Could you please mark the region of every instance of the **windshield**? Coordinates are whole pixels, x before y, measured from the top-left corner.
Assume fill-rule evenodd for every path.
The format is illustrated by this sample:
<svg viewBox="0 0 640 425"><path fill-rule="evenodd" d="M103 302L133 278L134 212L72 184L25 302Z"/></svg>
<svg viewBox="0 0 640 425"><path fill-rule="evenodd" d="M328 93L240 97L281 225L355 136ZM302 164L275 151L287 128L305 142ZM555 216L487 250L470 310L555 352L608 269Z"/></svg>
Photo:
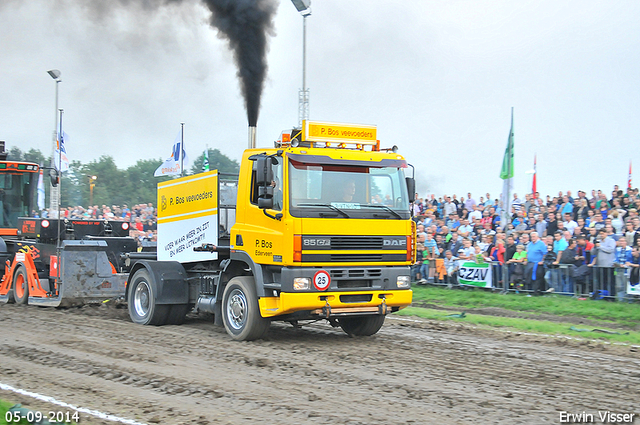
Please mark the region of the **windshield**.
<svg viewBox="0 0 640 425"><path fill-rule="evenodd" d="M11 174L3 171L0 175L0 227L5 228L17 228L17 217L28 217L30 212L29 208L32 204L32 197L34 194L32 185L37 177L37 173Z"/></svg>
<svg viewBox="0 0 640 425"><path fill-rule="evenodd" d="M399 167L371 167L359 165L343 165L312 163L306 163L289 160L289 190L291 215L300 217L376 218L409 219L409 206L404 171Z"/></svg>

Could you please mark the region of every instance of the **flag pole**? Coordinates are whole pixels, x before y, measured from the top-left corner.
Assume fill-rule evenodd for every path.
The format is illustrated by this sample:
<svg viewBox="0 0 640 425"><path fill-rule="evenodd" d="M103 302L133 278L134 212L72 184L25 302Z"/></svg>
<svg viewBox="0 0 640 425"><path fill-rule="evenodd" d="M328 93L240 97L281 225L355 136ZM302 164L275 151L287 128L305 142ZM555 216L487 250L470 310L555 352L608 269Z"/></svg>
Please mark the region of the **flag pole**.
<svg viewBox="0 0 640 425"><path fill-rule="evenodd" d="M184 161L184 156L186 151L184 147L184 122L182 122L181 125L181 145L180 149L181 149L180 155L181 165L181 177L185 176L184 175L184 171L183 167Z"/></svg>
<svg viewBox="0 0 640 425"><path fill-rule="evenodd" d="M507 218L510 217L510 210L509 206L511 185L508 177L505 181L506 183L506 192L507 194L505 200L505 220L503 224L503 228L506 232ZM508 141L508 150L511 142L511 136L513 129L513 106L511 109L511 124L509 136ZM507 162L508 170L511 170L512 164L512 156L510 151L507 157Z"/></svg>
<svg viewBox="0 0 640 425"><path fill-rule="evenodd" d="M534 153L534 170L532 184L532 189L533 199L536 199L537 185L537 153Z"/></svg>
<svg viewBox="0 0 640 425"><path fill-rule="evenodd" d="M62 171L61 154L64 141L63 138L63 109L59 109L59 123L58 146L58 185L57 198L58 209L56 213L57 221L57 231L56 254L57 258L56 275L56 289L59 289L60 279L60 268L61 246L60 232L61 224L60 204L61 202L61 191Z"/></svg>
<svg viewBox="0 0 640 425"><path fill-rule="evenodd" d="M503 159L502 169L500 175L503 180L503 211L501 215L501 227L506 230L507 223L507 219L510 215L510 210L509 205L510 201L511 181L513 177L513 121L514 109L512 106L511 111L511 125L504 158Z"/></svg>

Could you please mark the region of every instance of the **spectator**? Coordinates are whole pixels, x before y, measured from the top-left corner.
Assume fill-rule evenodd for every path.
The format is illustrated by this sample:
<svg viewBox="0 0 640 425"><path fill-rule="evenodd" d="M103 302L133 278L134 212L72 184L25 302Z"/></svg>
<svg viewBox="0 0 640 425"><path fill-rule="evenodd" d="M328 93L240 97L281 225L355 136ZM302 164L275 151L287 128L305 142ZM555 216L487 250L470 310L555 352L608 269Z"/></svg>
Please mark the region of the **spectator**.
<svg viewBox="0 0 640 425"><path fill-rule="evenodd" d="M512 205L513 209L517 212L523 209L523 203L521 199L519 199L517 193L514 193L513 196Z"/></svg>
<svg viewBox="0 0 640 425"><path fill-rule="evenodd" d="M474 260L475 250L472 246L471 241L468 237L463 240L463 245L458 252L457 256L459 260L459 267L465 262Z"/></svg>
<svg viewBox="0 0 640 425"><path fill-rule="evenodd" d="M568 247L568 243L565 239L563 234L561 231L557 231L554 235L553 251L559 259L562 254L563 251ZM555 263L558 264L558 262Z"/></svg>
<svg viewBox="0 0 640 425"><path fill-rule="evenodd" d="M471 197L471 193L469 193L467 194L467 198L464 202L464 207L465 207L467 211L473 211L475 206L476 206L476 201Z"/></svg>
<svg viewBox="0 0 640 425"><path fill-rule="evenodd" d="M629 282L630 286L637 288L640 283L640 250L637 246L632 249L632 256L630 261L627 265L630 269L629 278Z"/></svg>
<svg viewBox="0 0 640 425"><path fill-rule="evenodd" d="M525 272L525 278L535 294L539 295L544 287L544 273L541 267L543 264L543 258L547 251L546 245L540 240L537 232L531 232L531 242L527 248L527 266Z"/></svg>
<svg viewBox="0 0 640 425"><path fill-rule="evenodd" d="M436 241L433 238L433 233L427 233L426 238L424 242L424 248L422 266L420 270L421 278L420 283L426 283L427 279L432 281L435 274L435 259L439 256L439 252Z"/></svg>
<svg viewBox="0 0 640 425"><path fill-rule="evenodd" d="M547 224L546 235L553 235L558 229L558 223L556 219L556 217L554 213L549 213L547 219Z"/></svg>
<svg viewBox="0 0 640 425"><path fill-rule="evenodd" d="M476 219L481 220L483 217L483 215L481 211L480 212L480 208L478 205L474 205L473 208L472 212L468 215L470 216L468 217L471 222L474 222Z"/></svg>
<svg viewBox="0 0 640 425"><path fill-rule="evenodd" d="M451 203L451 198L448 196L445 197L445 202L443 207L443 211L444 217L448 217L452 214L455 214L457 210L456 206L452 201Z"/></svg>
<svg viewBox="0 0 640 425"><path fill-rule="evenodd" d="M559 259L560 264L564 265L564 267L560 269L560 278L562 286L560 291L565 294L570 294L574 292L573 283L573 278L575 273L577 252L576 250L577 244L576 240L572 238L568 242L567 248L563 251Z"/></svg>
<svg viewBox="0 0 640 425"><path fill-rule="evenodd" d="M627 241L628 246L632 246L633 247L638 245L638 242L640 238L640 232L639 232L635 229L634 228L633 222L629 221L625 224L625 229L624 236Z"/></svg>
<svg viewBox="0 0 640 425"><path fill-rule="evenodd" d="M459 236L464 238L468 238L472 236L473 229L474 228L469 225L469 221L465 219L463 219L461 224L457 229Z"/></svg>
<svg viewBox="0 0 640 425"><path fill-rule="evenodd" d="M458 264L457 262L458 258L454 256L450 250L445 251L444 266L446 272L445 277L445 281L448 285L452 285L457 284L457 276Z"/></svg>
<svg viewBox="0 0 640 425"><path fill-rule="evenodd" d="M613 238L608 235L606 229L601 229L599 232L599 244L596 245L597 249L597 254L595 258L595 263L591 263L598 266L598 278L601 283L601 287L605 289L608 295L613 295L613 290L612 286L613 278L613 265L615 258L615 253L616 243Z"/></svg>
<svg viewBox="0 0 640 425"><path fill-rule="evenodd" d="M621 238L617 241L616 246L613 267L625 267L626 263L631 262L632 248L628 246L626 238Z"/></svg>
<svg viewBox="0 0 640 425"><path fill-rule="evenodd" d="M577 222L572 219L572 214L567 212L568 213L564 213L564 216L563 227L572 234L574 233L574 229L578 226Z"/></svg>
<svg viewBox="0 0 640 425"><path fill-rule="evenodd" d="M416 259L415 263L411 266L411 278L412 282L417 282L422 279L420 272L422 266L423 260L423 253L425 249L424 246L425 236L424 232L417 235L416 252Z"/></svg>
<svg viewBox="0 0 640 425"><path fill-rule="evenodd" d="M451 233L451 237L448 244L448 249L456 253L463 247L463 243L462 238L460 238L457 232L458 231L455 231Z"/></svg>

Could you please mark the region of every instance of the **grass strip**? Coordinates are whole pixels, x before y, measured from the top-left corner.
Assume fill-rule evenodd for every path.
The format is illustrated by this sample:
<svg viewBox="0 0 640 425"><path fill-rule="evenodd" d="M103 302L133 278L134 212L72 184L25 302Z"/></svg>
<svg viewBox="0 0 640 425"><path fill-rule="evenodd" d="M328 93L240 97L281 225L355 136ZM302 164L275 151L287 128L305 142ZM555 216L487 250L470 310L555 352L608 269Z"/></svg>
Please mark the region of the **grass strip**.
<svg viewBox="0 0 640 425"><path fill-rule="evenodd" d="M10 402L2 399L0 399L0 425L7 425L9 424L6 419L7 415L6 416L7 412L17 403ZM10 424L30 424L26 420L22 419L18 422L10 422Z"/></svg>
<svg viewBox="0 0 640 425"><path fill-rule="evenodd" d="M579 328L592 328L605 329L614 332L629 333L625 335L621 335L595 332L579 332L570 330L572 324L568 323L560 323L542 320L532 320L517 318L513 318L499 317L467 313L465 318L445 317L452 314L452 311L448 311L425 308L409 307L393 314L401 316L415 316L427 319L442 321L450 321L463 322L468 324L485 326L493 328L500 328L517 331L553 335L562 335L585 339L592 339L613 342L627 343L634 345L640 345L640 332L634 331L623 331L611 329L604 326L588 326L580 325Z"/></svg>
<svg viewBox="0 0 640 425"><path fill-rule="evenodd" d="M559 295L547 295L539 297L528 297L522 294L501 294L473 288L464 290L414 286L413 291L413 302L424 302L443 307L464 308L480 308L495 307L515 311L523 312L542 313L561 316L572 316L598 320L608 320L633 329L640 323L640 303L612 302L601 300L580 300L572 297Z"/></svg>

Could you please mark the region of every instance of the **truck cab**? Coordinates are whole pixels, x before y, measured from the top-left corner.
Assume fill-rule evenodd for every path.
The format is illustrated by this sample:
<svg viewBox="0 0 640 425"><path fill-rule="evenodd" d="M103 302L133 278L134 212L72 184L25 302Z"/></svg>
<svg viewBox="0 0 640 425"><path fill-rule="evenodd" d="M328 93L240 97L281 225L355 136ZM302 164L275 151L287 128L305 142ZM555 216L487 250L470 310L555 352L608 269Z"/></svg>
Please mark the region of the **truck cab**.
<svg viewBox="0 0 640 425"><path fill-rule="evenodd" d="M357 143L351 148L345 143L310 141L303 134L293 135L302 139L295 147L280 140L278 149L248 150L244 153L240 173L236 221L231 232L231 258L251 264L254 269L259 269L263 279L257 286L261 317L299 318L324 317L337 319L343 325L356 313L360 321L381 320L387 312L395 311L411 303L410 266L413 260L413 234L405 176L406 160L396 153L358 149Z"/></svg>

